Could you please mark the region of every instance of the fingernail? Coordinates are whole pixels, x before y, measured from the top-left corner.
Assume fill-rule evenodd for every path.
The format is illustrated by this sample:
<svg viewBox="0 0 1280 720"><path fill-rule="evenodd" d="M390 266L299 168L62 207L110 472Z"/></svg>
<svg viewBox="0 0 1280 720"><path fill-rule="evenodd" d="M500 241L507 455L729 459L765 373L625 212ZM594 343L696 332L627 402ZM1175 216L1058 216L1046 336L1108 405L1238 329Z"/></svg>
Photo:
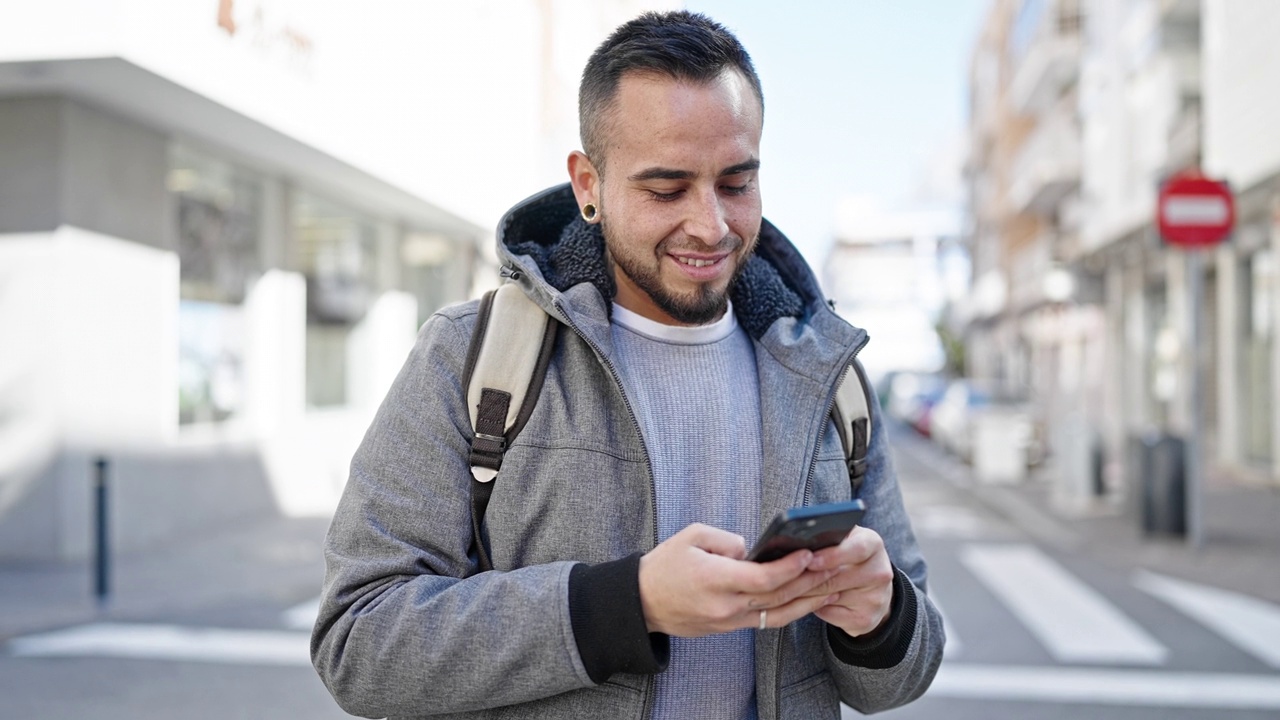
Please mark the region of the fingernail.
<svg viewBox="0 0 1280 720"><path fill-rule="evenodd" d="M829 605L833 604L837 602L839 598L839 594L834 594L827 597L824 602L824 605Z"/></svg>
<svg viewBox="0 0 1280 720"><path fill-rule="evenodd" d="M803 567L807 568L811 566L814 561L814 556L811 551L805 550L802 556L802 563Z"/></svg>
<svg viewBox="0 0 1280 720"><path fill-rule="evenodd" d="M814 557L810 565L809 564L810 569L821 570L825 564L825 558L820 556Z"/></svg>

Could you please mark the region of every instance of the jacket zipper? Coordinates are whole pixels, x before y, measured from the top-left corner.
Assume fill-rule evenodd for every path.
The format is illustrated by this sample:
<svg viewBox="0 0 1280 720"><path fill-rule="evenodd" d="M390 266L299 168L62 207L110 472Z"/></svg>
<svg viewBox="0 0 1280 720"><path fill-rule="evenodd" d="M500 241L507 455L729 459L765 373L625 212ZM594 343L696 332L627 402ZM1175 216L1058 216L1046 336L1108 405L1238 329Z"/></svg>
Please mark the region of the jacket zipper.
<svg viewBox="0 0 1280 720"><path fill-rule="evenodd" d="M565 319L566 323L593 351L610 374L617 385L630 419L639 439L650 481L650 499L653 521L651 525L653 548L658 544L658 532L656 518L656 482L653 475L651 462L641 427L632 405L628 397L620 375L615 367L604 354L601 348L586 336L565 310L560 302L556 301L554 305Z"/></svg>
<svg viewBox="0 0 1280 720"><path fill-rule="evenodd" d="M816 467L822 444L822 436L826 433L827 420L836 404L838 389L852 369L852 365L861 349L867 344L867 338L863 338L861 342L855 347L843 363L843 368L829 397L822 417L822 432L817 439L806 476L803 505L807 506L811 505L813 484L816 473ZM785 627L780 629L775 662L775 720L781 720L782 665L784 644L780 634L787 631Z"/></svg>
<svg viewBox="0 0 1280 720"><path fill-rule="evenodd" d="M565 319L566 324L590 347L610 374L617 385L630 419L640 441L650 482L650 500L652 520L651 529L652 548L657 546L658 539L656 496L656 481L653 475L651 462L640 424L628 397L620 375L615 367L607 358L600 347L587 337L581 330L566 311L560 302L555 302L554 306ZM646 689L640 717L649 718L655 689L653 677L646 680ZM513 277L518 277L520 271L514 271Z"/></svg>

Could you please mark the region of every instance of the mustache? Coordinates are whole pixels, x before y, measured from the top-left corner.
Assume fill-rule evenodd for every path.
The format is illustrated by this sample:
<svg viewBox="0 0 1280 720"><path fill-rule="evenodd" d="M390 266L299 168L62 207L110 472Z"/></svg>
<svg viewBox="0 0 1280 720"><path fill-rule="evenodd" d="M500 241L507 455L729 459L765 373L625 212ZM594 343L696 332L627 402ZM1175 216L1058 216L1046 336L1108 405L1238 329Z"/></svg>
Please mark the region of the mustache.
<svg viewBox="0 0 1280 720"><path fill-rule="evenodd" d="M681 251L695 253L732 253L737 251L747 243L743 238L733 234L723 237L715 246L709 247L703 242L690 240L685 237L669 237L659 242L656 248L658 253L663 254Z"/></svg>

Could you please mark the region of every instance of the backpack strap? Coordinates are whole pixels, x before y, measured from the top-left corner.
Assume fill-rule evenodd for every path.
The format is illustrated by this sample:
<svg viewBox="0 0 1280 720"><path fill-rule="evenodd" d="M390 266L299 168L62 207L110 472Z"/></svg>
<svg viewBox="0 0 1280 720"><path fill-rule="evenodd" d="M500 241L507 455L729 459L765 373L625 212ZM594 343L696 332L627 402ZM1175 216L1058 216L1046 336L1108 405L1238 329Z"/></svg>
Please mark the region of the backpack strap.
<svg viewBox="0 0 1280 720"><path fill-rule="evenodd" d="M482 570L492 569L492 562L481 540L481 525L492 491L492 482L500 470L506 450L527 422L536 404L550 361L559 325L516 285L509 283L489 292L482 298L476 325L470 343L463 379L467 395L466 399L473 431L469 459L473 480L471 486L473 542Z"/></svg>
<svg viewBox="0 0 1280 720"><path fill-rule="evenodd" d="M875 403L870 384L860 363L854 360L845 374L837 390L836 401L832 413L845 454L851 487L851 498L858 498L867 469L867 459L872 429L872 409Z"/></svg>

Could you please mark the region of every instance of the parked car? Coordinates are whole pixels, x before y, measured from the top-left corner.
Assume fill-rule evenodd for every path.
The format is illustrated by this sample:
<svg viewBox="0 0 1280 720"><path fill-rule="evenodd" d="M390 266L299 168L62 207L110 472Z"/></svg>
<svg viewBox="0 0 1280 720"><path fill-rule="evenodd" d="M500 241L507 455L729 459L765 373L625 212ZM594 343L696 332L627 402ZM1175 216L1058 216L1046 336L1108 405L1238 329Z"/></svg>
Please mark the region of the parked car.
<svg viewBox="0 0 1280 720"><path fill-rule="evenodd" d="M889 416L910 426L927 438L930 434L930 416L933 408L947 388L947 380L942 374L901 372L895 374L889 384L885 409Z"/></svg>
<svg viewBox="0 0 1280 720"><path fill-rule="evenodd" d="M974 430L983 413L999 413L1006 418L1011 418L1013 427L1007 440L1024 453L1028 467L1043 461L1045 447L1043 430L1035 420L1025 396L1004 391L991 384L970 379L958 379L951 382L929 414L930 435L938 444L967 462L971 462L973 455Z"/></svg>

